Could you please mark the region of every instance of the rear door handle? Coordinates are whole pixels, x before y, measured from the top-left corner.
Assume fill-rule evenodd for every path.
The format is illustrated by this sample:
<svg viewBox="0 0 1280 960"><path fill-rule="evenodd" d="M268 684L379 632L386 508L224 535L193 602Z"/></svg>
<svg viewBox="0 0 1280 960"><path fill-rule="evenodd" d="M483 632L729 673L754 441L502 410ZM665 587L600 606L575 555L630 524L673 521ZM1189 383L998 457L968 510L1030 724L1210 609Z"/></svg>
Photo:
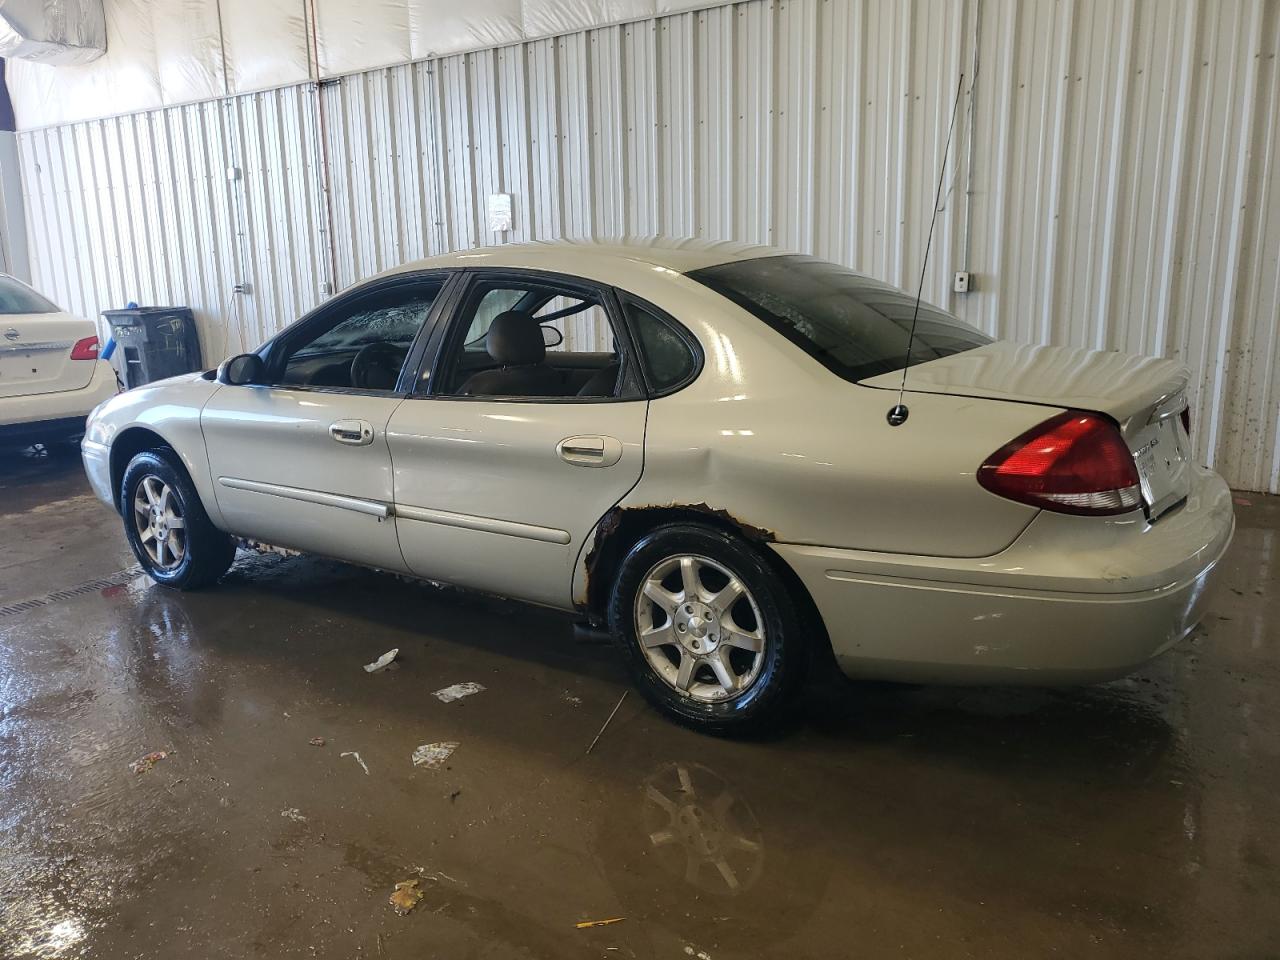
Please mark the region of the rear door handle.
<svg viewBox="0 0 1280 960"><path fill-rule="evenodd" d="M597 467L611 466L620 460L623 450L621 442L615 438L606 436L575 436L562 440L557 446L557 455L567 463L580 466Z"/></svg>
<svg viewBox="0 0 1280 960"><path fill-rule="evenodd" d="M371 444L375 435L372 425L366 421L355 419L334 421L329 427L329 435L334 441L345 444L361 446Z"/></svg>

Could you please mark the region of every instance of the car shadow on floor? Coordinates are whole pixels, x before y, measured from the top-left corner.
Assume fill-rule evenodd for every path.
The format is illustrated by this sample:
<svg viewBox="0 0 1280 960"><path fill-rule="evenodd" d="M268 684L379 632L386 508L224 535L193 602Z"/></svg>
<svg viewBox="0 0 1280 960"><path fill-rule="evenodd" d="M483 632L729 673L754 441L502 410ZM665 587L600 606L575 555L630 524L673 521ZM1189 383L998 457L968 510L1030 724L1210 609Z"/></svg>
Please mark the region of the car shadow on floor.
<svg viewBox="0 0 1280 960"><path fill-rule="evenodd" d="M1084 776L1109 771L1125 779L1142 778L1162 763L1174 739L1176 672L1181 661L1175 651L1131 678L1103 685L1071 687L933 687L851 680L838 673L829 657L818 657L797 710L776 728L751 739L766 743L842 745L850 749L893 743L987 767L1006 768L1011 761ZM622 662L610 644L577 640L567 616L527 605L311 557L285 558L244 553L218 587L198 597L243 605L272 620L303 617L342 622L341 638L313 637L327 649L357 636L386 635L388 644L413 636L465 658L468 650L504 661L510 669L551 669L616 684L620 693L630 685Z"/></svg>

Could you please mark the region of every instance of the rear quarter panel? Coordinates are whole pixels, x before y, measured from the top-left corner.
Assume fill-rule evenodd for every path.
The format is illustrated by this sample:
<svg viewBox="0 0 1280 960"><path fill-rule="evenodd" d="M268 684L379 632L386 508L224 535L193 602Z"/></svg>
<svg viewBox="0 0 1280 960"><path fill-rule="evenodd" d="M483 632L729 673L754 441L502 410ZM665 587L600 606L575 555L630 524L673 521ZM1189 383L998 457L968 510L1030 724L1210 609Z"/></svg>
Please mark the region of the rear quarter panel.
<svg viewBox="0 0 1280 960"><path fill-rule="evenodd" d="M843 381L743 310L683 276L648 297L686 325L704 346L705 364L699 377L684 389L649 404L644 473L637 487L619 504L622 508L705 504L780 542L949 557L982 557L997 553L1013 541L1038 512L1036 508L995 497L977 484L975 473L987 455L1056 412L1056 408L978 398L906 393L911 418L902 426L891 427L885 417L897 394Z"/></svg>

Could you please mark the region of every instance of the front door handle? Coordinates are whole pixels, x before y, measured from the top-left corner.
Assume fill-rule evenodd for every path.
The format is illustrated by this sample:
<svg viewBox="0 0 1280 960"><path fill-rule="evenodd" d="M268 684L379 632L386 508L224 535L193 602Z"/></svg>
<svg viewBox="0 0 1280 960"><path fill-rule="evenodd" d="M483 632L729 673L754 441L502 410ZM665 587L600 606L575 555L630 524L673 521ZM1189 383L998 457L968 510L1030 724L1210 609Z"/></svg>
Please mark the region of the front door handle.
<svg viewBox="0 0 1280 960"><path fill-rule="evenodd" d="M567 463L580 466L597 467L611 466L620 460L623 450L621 442L615 438L606 436L575 436L562 440L557 446L557 455Z"/></svg>
<svg viewBox="0 0 1280 960"><path fill-rule="evenodd" d="M372 425L366 421L353 419L335 421L329 428L329 436L338 443L361 446L371 444L375 435Z"/></svg>

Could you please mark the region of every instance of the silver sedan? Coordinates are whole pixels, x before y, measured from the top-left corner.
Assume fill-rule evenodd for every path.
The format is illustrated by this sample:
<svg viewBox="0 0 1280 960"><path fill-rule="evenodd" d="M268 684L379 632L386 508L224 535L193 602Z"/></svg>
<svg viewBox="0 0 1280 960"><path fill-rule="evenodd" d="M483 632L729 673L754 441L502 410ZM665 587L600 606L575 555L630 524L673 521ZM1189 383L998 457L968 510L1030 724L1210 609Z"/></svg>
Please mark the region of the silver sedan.
<svg viewBox="0 0 1280 960"><path fill-rule="evenodd" d="M266 343L211 372L177 378L116 396L93 412L82 453L96 493L121 513L132 550L156 581L183 589L210 585L229 567L238 541L274 544L569 611L615 638L640 690L670 717L716 732L767 725L799 692L806 667L828 648L847 675L936 682L1081 682L1122 675L1177 642L1194 626L1234 525L1229 491L1220 477L1189 459L1187 369L1169 360L998 341L898 290L821 260L750 246L657 241L614 245L575 243L511 245L414 262L343 292Z"/></svg>

